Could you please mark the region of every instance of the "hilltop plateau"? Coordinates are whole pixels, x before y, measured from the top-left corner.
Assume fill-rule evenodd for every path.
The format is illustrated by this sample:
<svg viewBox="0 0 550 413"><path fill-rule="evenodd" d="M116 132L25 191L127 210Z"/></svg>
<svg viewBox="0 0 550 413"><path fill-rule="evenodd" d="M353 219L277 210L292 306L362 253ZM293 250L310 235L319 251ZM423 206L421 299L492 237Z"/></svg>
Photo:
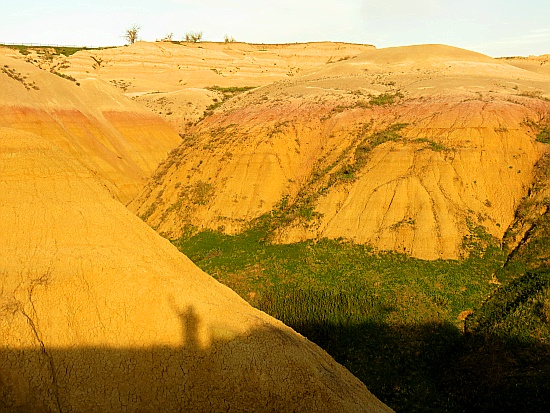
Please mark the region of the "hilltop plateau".
<svg viewBox="0 0 550 413"><path fill-rule="evenodd" d="M219 88L262 86L279 80L290 78L310 69L334 61L346 59L373 48L373 46L329 42L276 45L202 42L194 43L161 41L163 42L137 42L131 46L85 51L80 51L68 57L62 56L45 59L43 54L30 53L27 60L43 68L61 67L63 73L78 78L90 78L101 79L119 88L123 93L148 107L176 127L180 133L185 132L189 126L202 118L207 108L220 103L225 99Z"/></svg>

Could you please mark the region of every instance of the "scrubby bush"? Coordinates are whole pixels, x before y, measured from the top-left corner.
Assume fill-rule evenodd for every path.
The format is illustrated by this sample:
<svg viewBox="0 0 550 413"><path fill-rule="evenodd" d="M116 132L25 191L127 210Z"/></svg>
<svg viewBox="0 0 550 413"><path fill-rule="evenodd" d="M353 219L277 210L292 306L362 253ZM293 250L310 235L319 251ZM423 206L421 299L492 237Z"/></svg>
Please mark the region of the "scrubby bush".
<svg viewBox="0 0 550 413"><path fill-rule="evenodd" d="M190 32L186 33L185 37L185 41L187 42L194 43L200 42L202 39L203 35L202 31L198 32Z"/></svg>

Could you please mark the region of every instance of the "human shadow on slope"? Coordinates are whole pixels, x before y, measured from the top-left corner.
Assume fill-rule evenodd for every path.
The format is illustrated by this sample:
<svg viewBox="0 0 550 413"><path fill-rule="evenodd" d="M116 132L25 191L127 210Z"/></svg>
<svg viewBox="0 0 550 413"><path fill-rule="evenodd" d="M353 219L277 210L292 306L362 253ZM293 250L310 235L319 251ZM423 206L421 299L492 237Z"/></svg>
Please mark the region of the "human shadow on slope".
<svg viewBox="0 0 550 413"><path fill-rule="evenodd" d="M223 321L218 327L204 326L199 314L192 306L180 309L172 306L181 323L181 346L145 346L138 343L132 348L91 347L52 348L41 342L37 333L33 347L21 348L0 348L0 413L111 412L123 411L139 413L168 412L212 412L233 411L240 412L347 411L352 406L359 407L363 405L366 393L344 379L336 364L327 357L320 357L320 352L301 337L266 324L242 334L237 334L224 328Z"/></svg>
<svg viewBox="0 0 550 413"><path fill-rule="evenodd" d="M396 411L411 412L543 412L550 411L550 346L546 345L493 335L464 334L454 325L447 323L435 323L395 326L382 323L341 324L303 322L290 325L296 330L315 342L362 381L378 398Z"/></svg>

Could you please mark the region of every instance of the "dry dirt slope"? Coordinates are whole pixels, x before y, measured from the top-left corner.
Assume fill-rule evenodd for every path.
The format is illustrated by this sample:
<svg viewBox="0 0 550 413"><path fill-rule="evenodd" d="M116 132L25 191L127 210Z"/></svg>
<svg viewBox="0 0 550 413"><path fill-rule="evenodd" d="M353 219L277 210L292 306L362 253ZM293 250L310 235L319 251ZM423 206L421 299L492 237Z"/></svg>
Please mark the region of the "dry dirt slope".
<svg viewBox="0 0 550 413"><path fill-rule="evenodd" d="M319 348L276 320L251 307L233 292L202 272L172 246L111 197L93 174L44 138L22 131L0 127L0 367L0 412L110 412L243 411L378 412L389 411L354 377Z"/></svg>
<svg viewBox="0 0 550 413"><path fill-rule="evenodd" d="M67 152L72 157L78 159L101 178L103 182L119 200L126 202L131 199L170 150L180 143L180 138L172 127L147 109L125 97L119 90L103 81L92 78L81 78L78 82L63 78L45 70L41 70L19 58L8 56L9 50L3 48L0 52L0 126L32 132L44 137Z"/></svg>
<svg viewBox="0 0 550 413"><path fill-rule="evenodd" d="M276 240L287 242L320 237L345 237L386 250L397 250L424 259L457 258L463 254L462 241L477 226L482 225L494 236L501 238L513 219L515 209L530 185L534 165L548 146L537 141L536 136L550 119L550 79L544 74L516 67L477 53L441 45L427 45L373 50L344 61L328 64L307 74L256 89L228 102L189 133L179 147L161 166L130 207L154 228L167 237L179 237L186 228L212 228L231 233L240 231L253 219L272 210L278 218L273 236Z"/></svg>

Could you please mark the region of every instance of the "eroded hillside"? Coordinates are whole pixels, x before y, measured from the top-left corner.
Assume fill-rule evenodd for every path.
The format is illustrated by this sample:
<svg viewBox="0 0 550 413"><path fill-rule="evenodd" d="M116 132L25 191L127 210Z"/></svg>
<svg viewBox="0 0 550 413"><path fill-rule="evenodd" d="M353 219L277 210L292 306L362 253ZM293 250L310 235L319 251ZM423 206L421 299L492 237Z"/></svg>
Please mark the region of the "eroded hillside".
<svg viewBox="0 0 550 413"><path fill-rule="evenodd" d="M547 149L541 134L548 118L550 85L547 75L509 65L505 61L447 46L429 45L373 50L340 62L327 64L306 74L255 89L228 101L185 136L182 143L159 168L147 186L131 204L131 208L163 235L174 239L187 230L208 228L233 233L241 231L257 217L270 213L272 239L281 243L313 238L346 238L384 250L396 250L422 259L457 258L468 252L462 242L481 226L500 239L514 218L516 207L526 194L534 175L533 167Z"/></svg>
<svg viewBox="0 0 550 413"><path fill-rule="evenodd" d="M78 79L47 70L42 70L18 57L8 56L9 50L3 48L0 54L0 126L30 132L44 137L80 161L100 177L102 181L119 200L126 202L134 196L169 151L179 144L181 140L175 130L158 116L124 96L120 91L101 80L87 77Z"/></svg>
<svg viewBox="0 0 550 413"><path fill-rule="evenodd" d="M94 174L45 138L19 130L0 128L0 286L0 411L80 412L141 411L162 412L245 411L263 411L266 406L277 411L355 411L383 412L391 411L369 393L365 386L319 348L278 321L251 307L235 293L208 276L112 197Z"/></svg>

